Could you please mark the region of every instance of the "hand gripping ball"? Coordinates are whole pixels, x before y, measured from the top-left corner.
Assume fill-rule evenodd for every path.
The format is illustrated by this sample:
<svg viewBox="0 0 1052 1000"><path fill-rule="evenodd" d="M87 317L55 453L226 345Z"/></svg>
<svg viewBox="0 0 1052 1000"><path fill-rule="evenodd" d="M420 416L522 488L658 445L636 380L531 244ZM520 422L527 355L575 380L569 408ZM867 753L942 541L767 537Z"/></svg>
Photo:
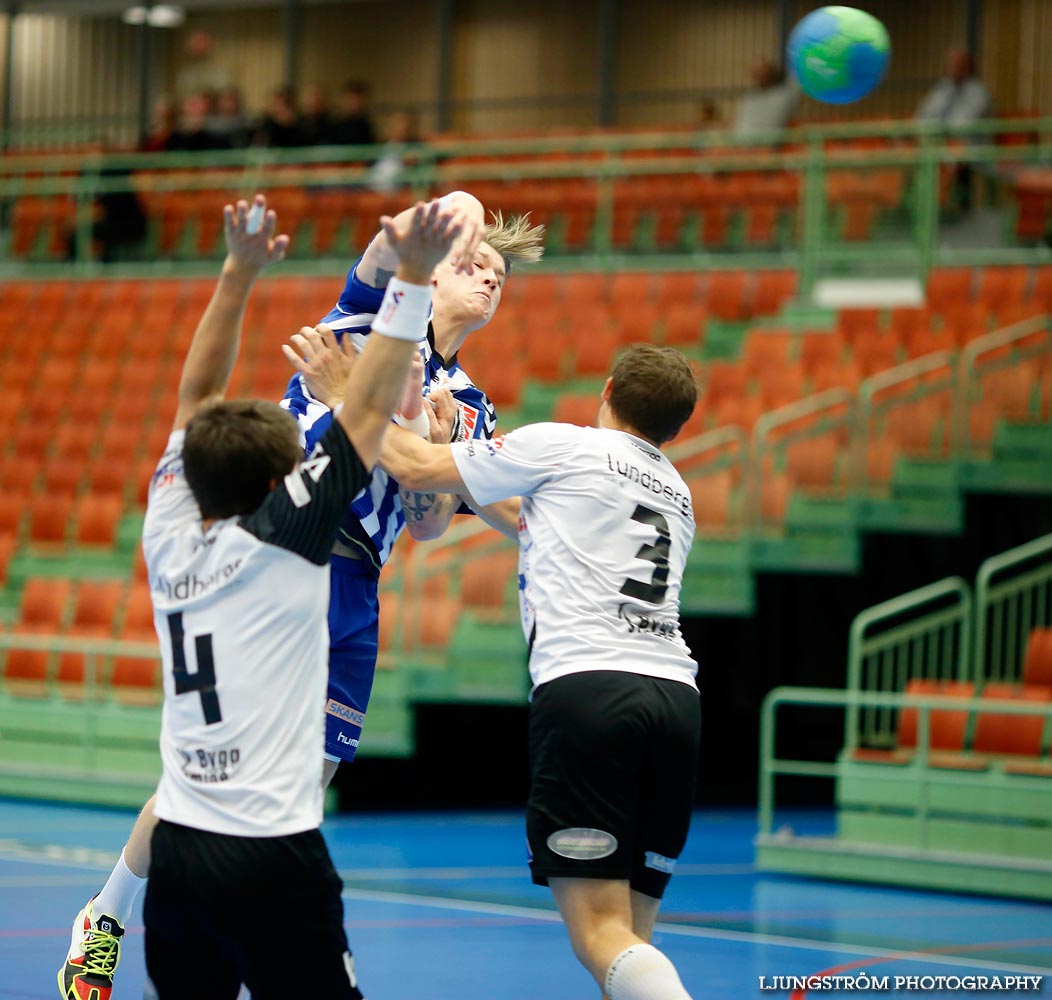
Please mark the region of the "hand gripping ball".
<svg viewBox="0 0 1052 1000"><path fill-rule="evenodd" d="M880 21L868 13L851 7L834 5L813 10L795 26L787 42L787 64L805 93L820 101L832 104L845 104L858 100L871 92L883 77L890 57L890 42L886 29Z"/></svg>

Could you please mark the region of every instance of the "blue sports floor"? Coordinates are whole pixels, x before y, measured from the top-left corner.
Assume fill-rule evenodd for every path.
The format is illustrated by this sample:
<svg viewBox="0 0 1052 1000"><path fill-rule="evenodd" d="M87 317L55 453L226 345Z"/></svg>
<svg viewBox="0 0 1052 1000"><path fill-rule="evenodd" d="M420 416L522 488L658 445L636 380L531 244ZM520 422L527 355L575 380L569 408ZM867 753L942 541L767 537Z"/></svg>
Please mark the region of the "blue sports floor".
<svg viewBox="0 0 1052 1000"><path fill-rule="evenodd" d="M696 815L691 838L666 898L656 943L673 959L695 1000L767 996L816 997L829 992L761 989L759 977L804 976L830 970L890 978L886 995L907 995L893 988L895 976L1044 976L1042 995L1052 996L1052 907L1030 903L761 876L752 869L752 813L702 813ZM598 990L573 957L546 890L531 886L525 865L521 815L511 813L342 816L326 823L325 831L334 860L345 880L346 925L362 986L369 1000L572 1000L600 997ZM0 998L56 998L55 973L65 954L73 915L101 884L134 819L130 813L0 800ZM141 920L130 924L113 1000L141 997L144 971ZM276 887L273 911L266 915L266 931L280 940L281 887ZM925 990L924 997L960 997L962 990ZM794 825L809 826L809 817L797 816Z"/></svg>

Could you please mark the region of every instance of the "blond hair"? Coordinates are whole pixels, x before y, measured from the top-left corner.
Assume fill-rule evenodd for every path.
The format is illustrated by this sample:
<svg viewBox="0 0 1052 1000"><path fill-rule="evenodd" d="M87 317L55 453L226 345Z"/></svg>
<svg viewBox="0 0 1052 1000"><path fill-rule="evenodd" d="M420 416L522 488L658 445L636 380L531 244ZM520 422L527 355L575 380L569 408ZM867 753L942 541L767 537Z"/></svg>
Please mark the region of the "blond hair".
<svg viewBox="0 0 1052 1000"><path fill-rule="evenodd" d="M540 260L543 254L543 238L545 231L544 225L530 225L530 213L509 216L506 220L500 210L491 212L491 222L486 225L484 241L503 258L507 274L511 272L513 263L534 263Z"/></svg>

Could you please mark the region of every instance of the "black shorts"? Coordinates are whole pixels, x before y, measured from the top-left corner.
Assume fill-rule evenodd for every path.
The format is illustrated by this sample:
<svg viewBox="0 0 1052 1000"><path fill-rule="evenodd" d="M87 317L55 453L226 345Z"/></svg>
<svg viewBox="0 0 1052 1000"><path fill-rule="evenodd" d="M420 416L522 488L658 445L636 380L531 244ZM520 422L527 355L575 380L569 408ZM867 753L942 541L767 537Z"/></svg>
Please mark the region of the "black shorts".
<svg viewBox="0 0 1052 1000"><path fill-rule="evenodd" d="M552 876L628 880L633 889L660 900L687 837L696 786L700 732L700 703L697 691L687 684L620 671L586 671L562 677L538 687L531 702L529 730L531 785L527 809L527 833L533 882L544 886Z"/></svg>
<svg viewBox="0 0 1052 1000"><path fill-rule="evenodd" d="M254 999L299 997L361 1000L343 926L342 886L319 830L271 838L229 837L160 821L153 835L144 910L146 970L159 999L193 997L197 1000L234 1000L244 982Z"/></svg>

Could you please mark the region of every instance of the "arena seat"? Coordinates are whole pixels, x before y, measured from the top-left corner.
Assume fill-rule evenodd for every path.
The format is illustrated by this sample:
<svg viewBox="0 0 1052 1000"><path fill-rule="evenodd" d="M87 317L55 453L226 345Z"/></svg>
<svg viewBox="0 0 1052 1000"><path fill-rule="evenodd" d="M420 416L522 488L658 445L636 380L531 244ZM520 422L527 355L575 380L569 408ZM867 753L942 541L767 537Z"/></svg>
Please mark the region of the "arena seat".
<svg viewBox="0 0 1052 1000"><path fill-rule="evenodd" d="M989 711L984 704L976 719L972 747L976 753L1006 754L1037 757L1041 754L1044 719L1039 716L1000 714ZM989 683L982 689L981 696L983 701L1036 702L1052 702L1052 688L1040 686L1021 687L1009 684Z"/></svg>
<svg viewBox="0 0 1052 1000"><path fill-rule="evenodd" d="M66 542L68 524L73 506L73 496L63 495L54 496L38 495L29 498L30 519L29 536L30 542L50 544Z"/></svg>
<svg viewBox="0 0 1052 1000"><path fill-rule="evenodd" d="M76 540L79 545L112 547L116 541L116 533L122 505L119 497L108 494L99 495L89 493L78 501L75 512L76 524Z"/></svg>
<svg viewBox="0 0 1052 1000"><path fill-rule="evenodd" d="M1028 637L1024 662L1023 681L1026 686L1034 685L1044 687L1052 687L1052 628L1044 627L1032 629Z"/></svg>
<svg viewBox="0 0 1052 1000"><path fill-rule="evenodd" d="M931 709L929 717L929 749L957 753L964 751L968 719L967 710L955 709ZM923 696L937 695L952 698L972 698L976 692L974 682L942 681L915 678L906 683L905 694ZM915 748L918 744L918 710L913 708L903 708L900 713L898 731L898 745L903 748Z"/></svg>
<svg viewBox="0 0 1052 1000"><path fill-rule="evenodd" d="M509 548L465 561L460 575L460 597L463 604L470 609L489 608L499 608L505 605L509 581L517 573L518 559L518 552Z"/></svg>
<svg viewBox="0 0 1052 1000"><path fill-rule="evenodd" d="M704 306L697 302L680 301L669 304L664 310L664 328L663 343L668 346L684 347L701 345L704 339L706 312Z"/></svg>

